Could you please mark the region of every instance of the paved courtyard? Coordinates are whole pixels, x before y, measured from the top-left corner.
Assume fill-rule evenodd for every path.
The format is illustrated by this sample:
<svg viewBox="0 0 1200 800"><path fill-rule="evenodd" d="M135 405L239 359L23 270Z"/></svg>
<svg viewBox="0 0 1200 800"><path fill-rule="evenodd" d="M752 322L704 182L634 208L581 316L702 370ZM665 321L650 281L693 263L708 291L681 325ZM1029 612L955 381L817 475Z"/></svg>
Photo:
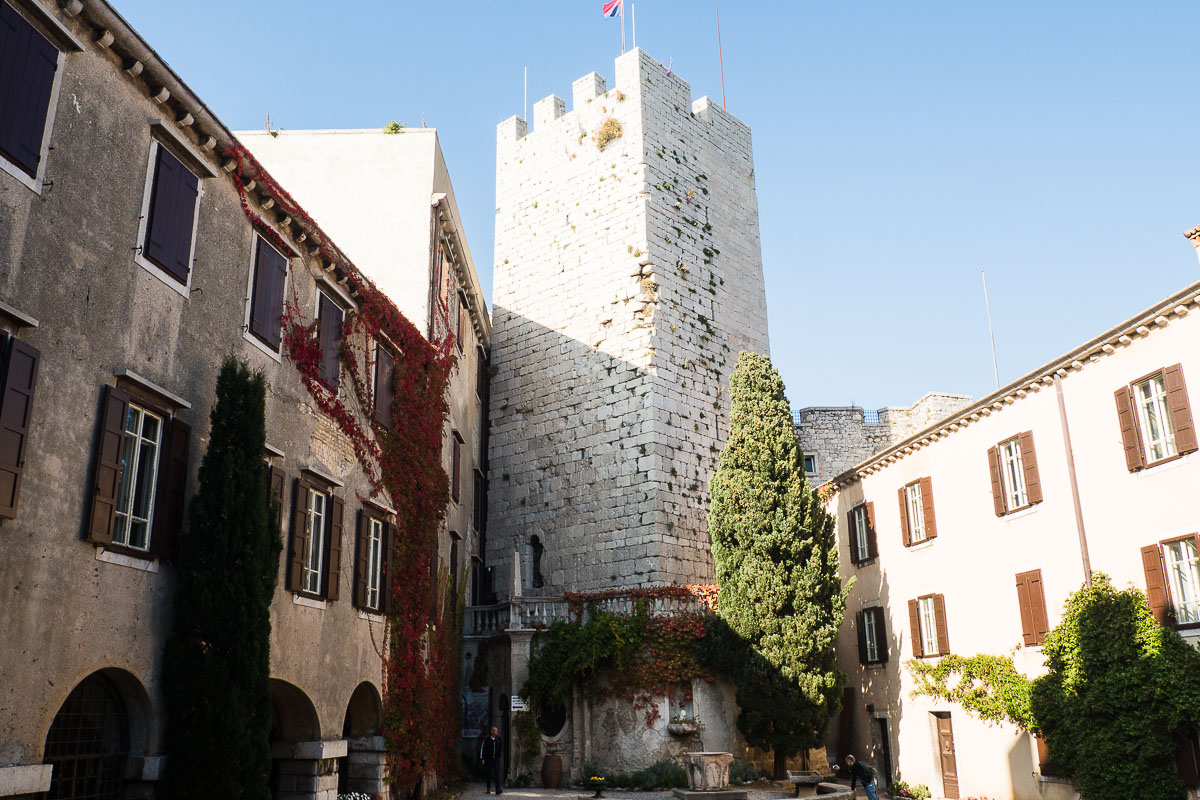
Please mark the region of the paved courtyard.
<svg viewBox="0 0 1200 800"><path fill-rule="evenodd" d="M511 800L572 800L592 794L578 787L565 786L554 790L539 788L505 788L502 796ZM631 791L615 789L605 789L605 797L611 800L675 800L671 791ZM746 786L748 793L748 800L780 800L793 797L793 793L789 790L774 788L767 784L760 784L753 786ZM485 794L485 783L472 781L463 784L460 796L461 800L488 800L493 796ZM856 792L857 797L866 797L865 792L859 787Z"/></svg>

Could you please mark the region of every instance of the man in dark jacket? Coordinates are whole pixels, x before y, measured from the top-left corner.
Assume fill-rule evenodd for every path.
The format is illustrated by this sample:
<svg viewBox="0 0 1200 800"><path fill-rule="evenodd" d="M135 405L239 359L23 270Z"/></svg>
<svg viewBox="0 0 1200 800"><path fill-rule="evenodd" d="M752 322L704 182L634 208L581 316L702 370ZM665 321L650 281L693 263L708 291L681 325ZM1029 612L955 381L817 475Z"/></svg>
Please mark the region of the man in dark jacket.
<svg viewBox="0 0 1200 800"><path fill-rule="evenodd" d="M869 800L878 800L875 770L867 764L857 761L854 755L847 755L846 761L851 782L850 787L853 792L857 780L863 784Z"/></svg>
<svg viewBox="0 0 1200 800"><path fill-rule="evenodd" d="M501 781L501 766L503 762L503 748L502 739L498 736L498 727L492 726L488 737L483 740L480 751L480 760L484 769L486 789L485 793L490 793L494 784L497 795L502 794Z"/></svg>

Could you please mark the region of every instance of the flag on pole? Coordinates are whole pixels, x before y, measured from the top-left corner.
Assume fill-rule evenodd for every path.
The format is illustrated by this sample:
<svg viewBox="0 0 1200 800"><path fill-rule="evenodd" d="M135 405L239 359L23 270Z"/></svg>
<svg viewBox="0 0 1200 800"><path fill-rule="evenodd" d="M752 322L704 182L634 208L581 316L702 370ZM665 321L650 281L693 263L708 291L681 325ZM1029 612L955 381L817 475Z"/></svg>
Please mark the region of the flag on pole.
<svg viewBox="0 0 1200 800"><path fill-rule="evenodd" d="M623 4L623 0L606 0L602 5L602 12L605 18L610 18L618 16L623 16L622 8Z"/></svg>

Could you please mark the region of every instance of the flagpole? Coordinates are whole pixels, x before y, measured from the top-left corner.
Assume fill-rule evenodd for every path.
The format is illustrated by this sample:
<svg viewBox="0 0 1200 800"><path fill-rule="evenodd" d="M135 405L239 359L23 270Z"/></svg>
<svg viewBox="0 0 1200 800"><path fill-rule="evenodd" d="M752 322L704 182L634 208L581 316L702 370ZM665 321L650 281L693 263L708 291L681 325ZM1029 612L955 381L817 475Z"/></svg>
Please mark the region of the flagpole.
<svg viewBox="0 0 1200 800"><path fill-rule="evenodd" d="M999 389L998 366L994 339L994 335L990 310L990 303L987 290L985 270L981 269L981 275L985 299L985 307L987 311L987 315L989 334L991 345L995 381L997 389Z"/></svg>
<svg viewBox="0 0 1200 800"><path fill-rule="evenodd" d="M716 9L716 16L718 39L718 46L720 70L722 89L722 107L726 108L725 87L725 83L723 69L723 56L721 44L721 39L719 17L719 0L714 0Z"/></svg>
<svg viewBox="0 0 1200 800"><path fill-rule="evenodd" d="M631 2L631 21L632 43L633 48L636 49L636 4Z"/></svg>
<svg viewBox="0 0 1200 800"><path fill-rule="evenodd" d="M623 8L623 2L619 8L619 12L618 12L622 19L621 36L622 54L626 53L625 26Z"/></svg>

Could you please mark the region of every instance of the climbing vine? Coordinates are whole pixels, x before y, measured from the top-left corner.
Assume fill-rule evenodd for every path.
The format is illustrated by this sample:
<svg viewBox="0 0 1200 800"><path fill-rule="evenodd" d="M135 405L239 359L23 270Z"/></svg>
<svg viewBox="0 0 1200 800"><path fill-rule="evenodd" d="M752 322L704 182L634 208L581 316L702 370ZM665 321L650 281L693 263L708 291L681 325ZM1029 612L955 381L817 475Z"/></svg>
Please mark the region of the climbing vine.
<svg viewBox="0 0 1200 800"><path fill-rule="evenodd" d="M334 422L351 443L357 459L371 485L371 496L385 492L396 512L397 535L393 545L391 604L380 654L383 664L384 723L393 793L406 794L430 773L447 778L457 766L458 719L458 651L461 597L451 597L445 575L435 571L436 542L448 501L448 479L441 463L442 438L448 414L446 388L455 363L452 335L432 345L394 303L327 241L312 218L270 176L245 148L235 144L224 152L236 165L233 174L245 214L262 234L291 250L272 226L252 211L246 197L257 184L269 194L285 219L301 221L319 256L344 278L359 307L346 315L343 330L343 366L353 392L339 394L325 385L320 376L321 353L316 320L306 323L294 292L283 312L285 350L318 409ZM378 424L372 379L375 342L384 342L395 355L391 429Z"/></svg>
<svg viewBox="0 0 1200 800"><path fill-rule="evenodd" d="M918 684L912 695L924 695L959 703L965 710L990 723L1010 723L1027 730L1035 727L1030 705L1031 681L1016 669L1011 657L986 654L967 656L951 654L932 662L911 659L906 665Z"/></svg>

